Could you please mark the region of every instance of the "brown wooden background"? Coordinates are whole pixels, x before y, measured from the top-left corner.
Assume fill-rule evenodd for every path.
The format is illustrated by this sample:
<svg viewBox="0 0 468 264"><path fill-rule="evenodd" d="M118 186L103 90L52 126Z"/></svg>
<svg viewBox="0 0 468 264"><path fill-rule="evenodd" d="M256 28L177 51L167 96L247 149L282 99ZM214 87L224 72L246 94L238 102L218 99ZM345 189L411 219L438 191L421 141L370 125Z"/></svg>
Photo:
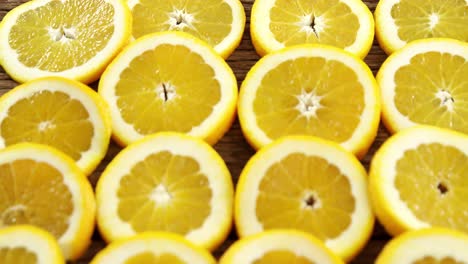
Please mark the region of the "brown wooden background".
<svg viewBox="0 0 468 264"><path fill-rule="evenodd" d="M228 166L232 175L235 184L242 169L247 161L252 155L254 151L246 142L242 135L237 120L232 127L219 143L215 145L216 150L221 154ZM228 60L229 64L235 72L239 85L243 80L246 74L259 58L255 52L250 39L249 31L250 13L252 4L254 0L242 0L247 16L247 23L242 42L236 51ZM351 263L356 264L368 264L373 263L384 244L388 241L389 237L381 227L377 224L372 238L358 257L354 259ZM365 61L375 74L386 57L384 53L375 41L373 46ZM111 143L107 156L97 169L89 178L94 185L108 162L121 150L116 144ZM93 237L93 242L90 248L84 257L75 263L83 264L88 263L95 253L105 246L97 232ZM374 152L388 136L388 132L381 126L377 137L370 151L362 162L367 169ZM0 0L0 18L1 20L8 11L22 3L27 2L27 0ZM1 67L0 69L0 95L17 85L17 83L10 79ZM228 239L214 254L218 257L236 238L235 232L233 231ZM379 0L369 1L364 1L373 12L378 1ZM96 83L91 86L96 87Z"/></svg>

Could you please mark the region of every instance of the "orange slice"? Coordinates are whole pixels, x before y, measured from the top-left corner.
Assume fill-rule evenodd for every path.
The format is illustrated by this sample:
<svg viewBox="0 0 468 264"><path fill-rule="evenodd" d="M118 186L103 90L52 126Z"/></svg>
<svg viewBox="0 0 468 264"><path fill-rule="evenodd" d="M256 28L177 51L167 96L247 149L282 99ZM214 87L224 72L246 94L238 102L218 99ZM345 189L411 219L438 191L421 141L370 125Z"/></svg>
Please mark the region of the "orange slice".
<svg viewBox="0 0 468 264"><path fill-rule="evenodd" d="M26 2L7 13L0 24L0 63L8 74L18 82L26 82L38 78L48 76L61 76L87 83L97 80L107 65L129 40L131 32L132 17L130 11L123 0L108 1L104 0L37 0Z"/></svg>
<svg viewBox="0 0 468 264"><path fill-rule="evenodd" d="M47 146L29 143L22 143L0 150L0 227L19 225L33 225L44 229L51 233L58 241L66 260L73 260L79 258L86 250L91 241L95 220L95 202L92 187L85 176L69 157L54 149Z"/></svg>
<svg viewBox="0 0 468 264"><path fill-rule="evenodd" d="M119 153L102 174L98 182L96 190L98 209L98 226L105 240L110 241L131 237L136 234L148 231L162 231L180 234L196 245L212 250L222 243L231 229L232 219L233 188L230 174L224 162L211 146L201 140L178 133L172 133L166 132L147 137L129 146Z"/></svg>
<svg viewBox="0 0 468 264"><path fill-rule="evenodd" d="M51 146L63 152L72 158L83 171L88 175L95 169L106 154L111 136L111 125L108 107L99 95L92 89L78 82L59 77L46 77L23 84L11 90L0 98L0 148L23 142L30 142L43 144Z"/></svg>
<svg viewBox="0 0 468 264"><path fill-rule="evenodd" d="M177 32L165 32L152 34L139 39L128 47L116 58L103 75L99 84L99 92L110 106L115 139L123 145L127 145L147 135L159 132L169 131L185 133L203 139L212 144L221 138L231 125L235 116L237 97L237 84L234 74L225 61L210 47L205 43L187 33Z"/></svg>
<svg viewBox="0 0 468 264"><path fill-rule="evenodd" d="M299 136L290 136L278 140L257 152L248 162L240 176L236 191L235 204L235 222L238 233L241 238L267 230L278 229L297 229L314 235L324 242L328 248L346 261L352 259L364 246L372 233L374 218L367 192L366 172L357 159L351 154L332 142L313 137Z"/></svg>

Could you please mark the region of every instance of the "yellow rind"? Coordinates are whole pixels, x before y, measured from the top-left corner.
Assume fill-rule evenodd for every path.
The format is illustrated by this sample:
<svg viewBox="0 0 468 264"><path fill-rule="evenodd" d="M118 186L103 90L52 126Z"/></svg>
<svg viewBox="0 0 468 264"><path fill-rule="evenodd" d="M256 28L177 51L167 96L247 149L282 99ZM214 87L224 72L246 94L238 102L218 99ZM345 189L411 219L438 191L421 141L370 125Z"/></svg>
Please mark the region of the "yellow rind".
<svg viewBox="0 0 468 264"><path fill-rule="evenodd" d="M453 238L451 239L456 240L463 241L468 247L468 236L464 233L450 229L434 227L432 228L428 228L406 232L394 238L387 243L376 259L375 264L397 264L393 259L395 254L399 253L402 254L398 251L405 250L410 251L415 249L408 248L407 243L415 240L428 239L432 239L434 243L438 243L437 236L443 236ZM449 245L439 245L436 247L447 247L447 251L452 251ZM420 256L422 260L422 258L430 256L430 252L425 252L426 254ZM427 249L428 251L431 249Z"/></svg>
<svg viewBox="0 0 468 264"><path fill-rule="evenodd" d="M190 249L195 252L201 257L205 259L207 264L214 264L217 262L214 258L207 250L197 246L193 244L181 236L173 233L165 232L145 232L127 239L119 240L110 244L105 248L99 252L97 254L91 261L90 264L108 264L103 262L103 258L111 254L120 250L125 250L125 246L130 245L134 242L149 242L153 240L164 240L173 242ZM120 260L123 262L124 260Z"/></svg>
<svg viewBox="0 0 468 264"><path fill-rule="evenodd" d="M256 247L257 243L261 243L262 239L266 239L275 235L281 235L279 234L304 238L310 242L310 245L324 252L328 257L330 261L329 264L344 264L343 260L342 260L337 256L318 239L312 235L298 230L286 229L278 229L266 231L240 239L233 243L224 253L219 260L219 264L239 264L234 261L235 257L240 254L243 254L243 249L250 247Z"/></svg>
<svg viewBox="0 0 468 264"><path fill-rule="evenodd" d="M28 225L15 225L0 229L0 240L13 236L18 233L28 234L37 238L41 240L48 250L48 254L51 258L47 259L47 264L65 264L65 260L63 256L60 248L57 241L51 234L44 230L34 226ZM36 254L43 254L42 252L38 252L34 246L32 249L28 241L23 241L23 245L28 251L32 251Z"/></svg>

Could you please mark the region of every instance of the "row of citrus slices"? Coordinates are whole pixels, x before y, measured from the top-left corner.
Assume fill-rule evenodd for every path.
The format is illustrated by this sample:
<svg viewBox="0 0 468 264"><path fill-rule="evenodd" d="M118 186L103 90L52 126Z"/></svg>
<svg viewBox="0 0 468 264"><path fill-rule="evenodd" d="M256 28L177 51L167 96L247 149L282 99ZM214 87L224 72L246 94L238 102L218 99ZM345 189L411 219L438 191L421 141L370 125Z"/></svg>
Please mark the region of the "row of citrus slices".
<svg viewBox="0 0 468 264"><path fill-rule="evenodd" d="M64 152L75 160L84 173L89 175L105 156L111 135L124 147L148 135L163 131L177 131L203 139L213 146L231 126L237 111L242 130L246 138L255 149L259 149L277 139L292 134L312 135L336 142L360 158L364 156L376 137L382 108L383 122L392 133L419 124L432 125L452 129L464 133L468 132L466 104L468 100L465 86L468 69L468 44L450 39L429 39L412 42L391 56L384 62L375 79L368 66L361 60L337 48L323 45L302 45L286 48L263 57L250 69L238 93L236 78L228 64L203 42L187 34L179 32L162 32L141 38L125 48L107 68L100 79L98 93L82 83L58 77L46 77L22 84L2 96L0 100L0 145L4 147L25 141L48 144Z"/></svg>
<svg viewBox="0 0 468 264"><path fill-rule="evenodd" d="M69 0L65 1L35 0L19 6L6 15L0 28L0 63L14 80L22 82L49 75L58 75L89 83L98 79L108 63L129 42L152 33L166 31L180 31L188 33L204 41L224 58L229 57L241 41L245 26L246 18L242 3L238 0L213 0L199 1L171 0L121 0L113 1L99 0L89 1ZM345 50L361 58L367 55L372 45L375 32L382 47L389 55L413 40L429 38L451 38L468 42L466 7L466 2L457 0L439 1L413 0L379 0L375 13L375 31L374 18L370 10L361 0L337 0L312 2L303 0L256 0L252 6L250 31L253 44L258 54L262 56L280 49L300 44L316 43L334 46Z"/></svg>
<svg viewBox="0 0 468 264"><path fill-rule="evenodd" d="M234 194L231 177L225 163L208 143L180 133L168 132L146 137L122 150L107 167L99 179L96 189L96 201L91 187L85 176L69 157L51 147L29 143L17 144L0 151L2 200L1 224L5 226L29 224L43 228L56 238L51 239L30 228L18 229L23 235L13 240L6 229L0 233L0 249L3 241L9 245L0 250L0 261L3 256L14 263L20 259L45 254L58 255L50 250L38 251L40 240L46 240L48 245L57 243L66 259L77 259L87 250L94 227L95 213L100 234L111 245L96 256L95 263L139 263L144 260L163 259L168 263L200 254L205 257L210 255L202 249L215 250L228 236L233 218L240 239L221 257L221 263L270 263L271 259L280 259L288 263L296 259L303 259L317 263L340 263L351 260L362 250L370 236L374 225L374 212L387 231L397 237L382 254L382 263L399 263L403 259L415 262L433 258L448 261L468 261L465 250L468 242L466 234L466 192L467 180L464 175L468 158L468 136L450 130L422 126L405 130L388 139L373 158L368 181L365 170L355 156L331 141L307 136L291 136L280 139L258 151L249 161L243 170ZM168 243L182 243L185 249L161 247L158 240ZM167 234L143 234L152 230L180 234L184 239ZM429 227L443 227L452 229L433 229L412 233L407 232ZM416 249L409 247L414 243L423 244ZM38 240L21 238L38 235ZM437 239L444 239L444 244L434 243Z"/></svg>
<svg viewBox="0 0 468 264"><path fill-rule="evenodd" d="M247 139L256 148L262 148L245 168L236 193L235 217L239 235L246 236L266 229L293 228L305 230L322 239L333 252L347 260L356 255L369 237L374 222L369 202L375 203L377 216L392 235L433 224L464 230L466 205L458 200L466 193L462 162L467 157L463 147L465 136L442 130L424 128L401 134L384 146L372 163L369 200L364 169L353 156L332 143L310 138L283 139L268 147L262 147L287 134L311 134L340 143L346 149L361 158L374 140L379 120L380 102L378 86L367 66L357 58L338 49L326 46L300 46L274 52L260 60L250 71L241 88L238 105L240 123ZM74 159L85 174L89 174L105 154L112 129L117 142L128 146L106 169L97 187L98 226L108 242L153 228L182 233L199 245L212 249L225 240L233 213L229 211L233 191L229 173L218 156L211 150L203 157L193 152L201 142L189 147L183 146L183 135L172 141L162 136L158 144L151 145L152 139L143 137L158 131L175 130L199 137L213 144L228 130L236 112L237 86L233 73L221 57L200 40L182 33L159 33L141 38L125 48L107 68L101 78L99 89L102 99L86 86L59 78L46 78L24 84L2 98L2 134L5 147L23 141L46 143L60 149ZM448 39L415 42L391 56L377 75L383 95L389 95L382 103L384 120L393 132L420 123L441 125L464 132L464 96L463 89L467 55L466 44ZM53 220L58 223L50 232L57 236L67 258L77 258L87 246L93 226L94 208L91 190L81 174L75 181L62 177L64 167L43 164L63 154L47 155L39 146L19 145L5 150L3 225L26 223L32 219L45 226ZM5 48L1 63L12 76L20 80L18 72L30 78L38 77L34 71L11 71L8 65L19 55L25 64L39 66L55 63L52 71L61 72L64 60L78 71L82 57L67 53L80 48L72 45L81 35L74 22L83 20L92 5L101 14L123 14L128 18L125 8L112 10L110 3L85 4L74 1L40 1L31 2L6 16L0 29L15 52ZM21 22L29 26L37 14L29 11L36 8L51 13L59 12L65 4L77 6L78 21L69 12L70 24L22 30ZM107 31L111 40L115 32L129 32L129 26L101 23L102 28L80 22L94 31L84 37L94 45ZM320 34L326 17L309 15L301 18L311 34ZM37 47L49 52L54 47L69 49L47 58L38 56L27 40L40 39ZM194 21L188 13L175 12L169 16L177 30ZM98 77L106 63L93 61L94 73L80 79L86 82ZM40 204L50 205L50 200L63 201L44 213ZM79 238L73 238L68 228L84 229ZM34 176L43 172L47 180L34 182ZM335 2L338 11L353 1ZM214 167L219 169L218 178L210 176ZM285 9L271 6L272 15ZM67 216L78 220L67 226ZM252 26L254 44L264 37L256 37ZM432 90L420 89L420 81ZM413 176L416 169L423 172L420 177ZM425 185L427 191L414 193ZM181 179L170 175L188 175ZM394 103L397 111L387 106ZM27 153L37 154L27 159ZM20 196L18 190L28 190ZM74 167L71 173L80 174ZM17 181L18 174L24 181Z"/></svg>
<svg viewBox="0 0 468 264"><path fill-rule="evenodd" d="M465 250L468 240L461 232L466 232L466 206L465 199L467 182L464 172L466 166L468 136L451 131L429 127L415 127L396 134L383 144L373 159L368 182L366 172L355 156L333 142L306 136L291 136L280 139L258 151L249 161L242 172L234 195L231 176L224 162L211 146L201 140L177 133L159 133L132 144L118 154L101 175L96 188L96 204L92 188L84 175L69 157L50 147L28 143L17 144L0 151L2 199L2 226L31 224L45 229L56 238L63 254L68 259L76 259L86 251L94 228L95 212L100 233L107 242L126 241L112 244L98 255L96 259L140 260L159 256L151 246L128 245L135 241L156 239L153 235L131 238L150 231L163 231L179 234L187 239L186 245L213 250L225 240L231 228L233 218L241 240L224 254L225 263L240 263L239 258L249 263L277 258L289 259L304 258L317 262L320 258L311 247L321 252L327 263L340 263L339 258L349 262L364 247L372 232L374 221L372 206L378 218L390 234L395 235L432 226L440 226L460 231L438 230L416 233L429 238L428 245L412 251L411 257L415 262L429 256L466 261ZM3 251L13 260L36 254L34 240L22 240ZM284 231L280 240L265 230L296 230L315 236ZM449 241L443 245L431 243L431 235L445 237ZM188 257L186 252L174 249L166 254L179 258ZM158 239L173 240L173 236L160 234ZM421 238L408 236L408 244ZM402 256L389 254L388 258L404 258L404 252ZM436 254L432 251L435 246L440 251ZM405 247L396 242L396 247Z"/></svg>
<svg viewBox="0 0 468 264"><path fill-rule="evenodd" d="M71 0L65 1L35 0L19 6L6 15L0 27L2 37L0 61L12 78L21 73L28 80L44 75L61 75L86 82L101 77L98 90L106 103L96 102L101 110L108 105L114 139L122 145L127 145L147 135L160 131L178 131L202 138L211 144L216 143L230 127L235 115L238 92L236 79L231 69L215 51L225 57L229 56L207 40L213 38L208 32L222 32L210 28L231 25L231 33L236 27L235 37L229 42L230 52L240 43L245 17L242 5L237 1L214 0L205 6L196 1L156 2L146 1L112 2L92 1L88 3ZM249 72L240 89L238 107L240 124L248 141L257 149L282 136L290 134L310 134L337 142L359 157L363 157L376 136L381 108L384 122L392 133L416 124L436 125L466 133L466 95L464 91L468 45L464 42L447 39L432 39L414 42L389 57L379 71L376 83L370 70L362 61L340 49L348 49L335 43L324 42L338 47L315 45L296 46L307 41L290 43L295 47L277 51L280 47L270 50L274 52L260 60ZM256 1L252 13L252 39L268 39L255 33L263 20L255 22L256 18L293 16L289 12L310 13L311 8L317 12L311 23L322 30L329 29L319 23L340 20L369 19L358 23L362 27L373 25L373 19L367 7L360 1L354 0L321 2L311 7L299 1L287 8L286 2L278 1ZM106 136L97 143L82 141L79 150L69 150L66 142L52 142L55 146L78 160L86 174L92 171L105 153ZM155 24L193 33L189 29L200 31L196 26L207 29L203 41L184 33L155 33L141 37L119 52L129 35L141 28L163 30L171 28L142 27ZM52 121L51 111L45 108L38 127L41 131L60 130ZM167 23L144 23L139 21L154 8L165 14ZM404 1L386 7L385 1L380 1L376 14L377 18L384 16L378 14L407 8ZM6 131L6 145L39 136L26 133L21 137L11 131ZM224 10L227 21L220 19L218 25L210 20L217 9ZM15 98L6 96L4 112L21 98L31 96L23 94ZM96 154L94 159L81 161L81 153L94 148ZM48 70L41 69L50 63L63 65L69 62L73 64L65 71L57 65ZM97 25L81 22L98 9L98 19L92 19ZM82 43L112 43L116 45L100 49ZM269 28L278 30L288 23L270 21ZM49 13L59 13L58 17L32 22ZM359 44L358 47L371 46L373 26L367 31L369 45ZM24 129L30 129L30 125L7 120ZM32 97L32 108L45 102ZM298 34L319 34L316 28L312 33L303 28ZM106 117L100 112L99 123L107 124ZM74 74L81 71L88 75L84 78ZM270 16L256 13L270 10ZM60 100L64 103L70 99L66 96ZM30 47L34 41L41 42L36 46ZM109 130L95 134L107 135ZM138 21L131 27L132 18ZM439 22L432 27L439 30ZM109 62L117 53L116 58L106 67ZM107 37L111 40L92 39ZM35 11L45 13L39 17ZM346 32L334 36L344 36Z"/></svg>
<svg viewBox="0 0 468 264"><path fill-rule="evenodd" d="M331 253L319 240L305 233L292 230L276 230L266 232L237 241L223 254L218 263L223 264L229 264L254 263L258 264L277 263L302 263L345 264L342 260ZM205 250L196 246L179 236L171 233L157 232L149 232L140 234L129 239L113 243L100 252L90 263L95 264L120 263L131 264L140 264L144 263L159 264L191 263L196 264L213 264L217 261ZM447 229L437 228L433 228L409 232L390 241L375 260L375 264L408 263L455 263L453 258L446 256L455 255L457 260L468 258L465 250L468 239L468 235ZM0 231L0 248L13 247L16 252L0 250L0 260L4 263L38 263L61 264L66 263L54 238L48 233L33 226L15 226L6 228ZM438 243L443 243L451 247L433 247ZM425 255L430 250L433 255ZM420 249L425 246L425 250Z"/></svg>

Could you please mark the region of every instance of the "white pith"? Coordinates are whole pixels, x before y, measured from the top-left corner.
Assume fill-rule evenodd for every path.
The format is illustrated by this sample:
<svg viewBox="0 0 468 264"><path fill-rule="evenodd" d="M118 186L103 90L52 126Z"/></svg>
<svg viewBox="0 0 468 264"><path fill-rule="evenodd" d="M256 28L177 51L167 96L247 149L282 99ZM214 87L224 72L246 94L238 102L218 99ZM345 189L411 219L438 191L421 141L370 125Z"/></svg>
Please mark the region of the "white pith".
<svg viewBox="0 0 468 264"><path fill-rule="evenodd" d="M18 227L16 230L10 230L5 233L5 229L0 237L0 249L25 248L29 252L34 253L37 259L37 264L49 264L53 261L57 261L56 248L57 247L54 243L53 237L43 237L49 234L35 233L37 232L36 228L32 229L24 229L20 231Z"/></svg>
<svg viewBox="0 0 468 264"><path fill-rule="evenodd" d="M296 96L298 100L298 104L296 108L302 115L308 118L312 117L316 117L316 112L322 107L320 104L321 96L315 94L315 91L314 91L310 93L303 91L302 93L297 96Z"/></svg>
<svg viewBox="0 0 468 264"><path fill-rule="evenodd" d="M458 263L464 263L468 262L468 251L466 250L468 241L464 234L458 234L439 229L438 227L434 229L429 229L411 232L401 236L393 241L391 245L391 251L385 252L385 258L391 263L415 263L426 257L432 257L439 261L441 261L446 258L451 258Z"/></svg>
<svg viewBox="0 0 468 264"><path fill-rule="evenodd" d="M180 238L174 239L170 237L163 237L167 234L161 233L153 233L151 238L150 235L152 233L148 233L148 237L137 236L119 244L108 250L101 251L96 260L98 260L96 264L105 264L107 263L122 264L134 256L145 253L151 253L157 256L168 254L173 255L181 259L184 263L203 264L212 263L208 256L200 253L200 250L195 248L186 242L180 242Z"/></svg>
<svg viewBox="0 0 468 264"><path fill-rule="evenodd" d="M313 263L328 264L332 264L337 263L333 256L319 244L320 242L311 240L311 239L303 234L279 230L280 231L272 231L244 240L239 243L234 245L237 251L236 254L233 254L230 263L253 263L257 260L261 259L264 255L272 251L288 251L312 261Z"/></svg>

